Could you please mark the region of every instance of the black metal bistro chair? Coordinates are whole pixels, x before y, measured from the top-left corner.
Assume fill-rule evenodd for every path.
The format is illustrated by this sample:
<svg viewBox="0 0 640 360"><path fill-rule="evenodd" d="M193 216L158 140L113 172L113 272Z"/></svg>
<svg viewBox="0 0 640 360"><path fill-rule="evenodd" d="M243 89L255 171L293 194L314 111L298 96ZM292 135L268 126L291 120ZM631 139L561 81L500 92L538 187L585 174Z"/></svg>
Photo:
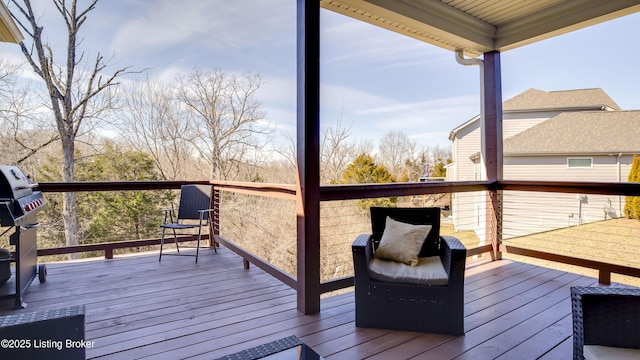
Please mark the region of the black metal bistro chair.
<svg viewBox="0 0 640 360"><path fill-rule="evenodd" d="M356 326L459 335L464 334L463 314L464 275L466 262L466 248L457 238L449 236L440 236L440 208L393 208L371 207L372 235L366 234L358 236L352 245L355 279ZM387 225L391 229L389 219L401 225L393 225L394 230L399 227L410 228L414 225L430 225L431 229L416 235L418 245L414 245L416 261L415 266L396 261L380 258L383 238ZM423 243L418 242L425 239Z"/></svg>
<svg viewBox="0 0 640 360"><path fill-rule="evenodd" d="M210 207L211 198L210 197L212 185L184 185L181 187L179 207L176 209L169 209L165 210L164 222L160 225L162 229L161 244L160 249L159 262L162 258L165 239L167 230L171 230L176 248L176 253L166 253L163 255L171 255L194 256L197 264L199 252L203 226L210 228L212 210ZM180 247L177 240L177 235L184 235L188 233L181 231L198 228L196 250L195 254L190 254L180 253ZM183 246L183 248L195 248L192 246ZM213 249L218 252L214 243Z"/></svg>

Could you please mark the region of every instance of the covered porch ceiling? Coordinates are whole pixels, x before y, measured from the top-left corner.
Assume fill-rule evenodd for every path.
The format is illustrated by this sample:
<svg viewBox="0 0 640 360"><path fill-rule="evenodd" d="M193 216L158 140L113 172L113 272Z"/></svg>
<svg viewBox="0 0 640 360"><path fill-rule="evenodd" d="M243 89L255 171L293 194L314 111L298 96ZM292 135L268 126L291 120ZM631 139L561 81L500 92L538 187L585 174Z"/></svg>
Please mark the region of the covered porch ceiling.
<svg viewBox="0 0 640 360"><path fill-rule="evenodd" d="M626 15L640 11L640 0L490 0L321 0L321 7L450 50L463 50L467 56L476 57L491 51L505 51Z"/></svg>
<svg viewBox="0 0 640 360"><path fill-rule="evenodd" d="M3 2L0 2L0 42L20 43L23 39L23 36L20 30L6 7Z"/></svg>

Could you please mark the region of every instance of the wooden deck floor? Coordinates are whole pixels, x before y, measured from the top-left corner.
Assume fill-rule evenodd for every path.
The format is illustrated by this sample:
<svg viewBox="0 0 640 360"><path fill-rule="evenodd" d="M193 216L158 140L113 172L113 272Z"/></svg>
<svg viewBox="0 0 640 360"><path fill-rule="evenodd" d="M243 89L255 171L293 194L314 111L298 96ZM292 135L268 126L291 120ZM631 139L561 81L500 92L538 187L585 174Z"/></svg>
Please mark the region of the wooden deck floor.
<svg viewBox="0 0 640 360"><path fill-rule="evenodd" d="M223 247L216 255L207 249L195 265L193 257L166 257L159 263L156 254L121 257L117 259L48 264L48 281L41 285L36 279L25 296L29 308L22 310L12 310L13 300L0 300L0 315L82 304L86 305L86 339L95 341L95 348L87 350L87 358L110 359L134 359L139 358L162 359L212 359L294 334L326 359L571 359L571 312L568 287L596 285L596 279L507 260L471 264L468 268L465 287L465 336L461 337L359 328L354 326L354 298L352 292L323 299L321 314L306 317L297 312L295 291L255 267L244 271L241 258Z"/></svg>

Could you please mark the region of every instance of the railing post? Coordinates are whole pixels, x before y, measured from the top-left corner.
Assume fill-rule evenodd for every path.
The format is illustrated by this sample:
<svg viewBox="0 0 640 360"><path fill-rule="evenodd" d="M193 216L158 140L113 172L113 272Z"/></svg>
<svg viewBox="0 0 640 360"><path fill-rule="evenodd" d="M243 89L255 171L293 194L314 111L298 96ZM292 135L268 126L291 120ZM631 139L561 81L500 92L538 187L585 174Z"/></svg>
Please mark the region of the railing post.
<svg viewBox="0 0 640 360"><path fill-rule="evenodd" d="M484 117L481 128L482 140L481 156L483 160L488 181L501 181L503 177L503 146L501 74L500 52L493 51L484 54L483 79L483 110ZM501 259L500 245L502 236L502 191L498 189L492 189L488 191L490 204L487 208L487 222L492 222L488 224L487 233L491 240L493 246L492 259L497 260Z"/></svg>
<svg viewBox="0 0 640 360"><path fill-rule="evenodd" d="M296 188L297 244L297 306L299 311L305 314L313 314L320 312L320 230L319 226L320 212L320 66L320 0L297 0L297 7L297 169Z"/></svg>
<svg viewBox="0 0 640 360"><path fill-rule="evenodd" d="M220 236L220 213L221 191L217 187L213 186L211 196L211 209L213 209L212 216L210 223L210 232L211 236L209 240L210 242L210 246L215 246L216 244L213 236Z"/></svg>
<svg viewBox="0 0 640 360"><path fill-rule="evenodd" d="M599 284L604 285L610 285L611 283L611 271L610 271L607 269L601 269L603 268L599 269L599 274L598 279Z"/></svg>
<svg viewBox="0 0 640 360"><path fill-rule="evenodd" d="M487 234L491 242L493 248L491 254L492 260L501 260L502 258L500 247L502 243L503 223L503 211L502 202L503 190L489 190L488 192L490 204L487 215L488 223L487 225L488 229Z"/></svg>

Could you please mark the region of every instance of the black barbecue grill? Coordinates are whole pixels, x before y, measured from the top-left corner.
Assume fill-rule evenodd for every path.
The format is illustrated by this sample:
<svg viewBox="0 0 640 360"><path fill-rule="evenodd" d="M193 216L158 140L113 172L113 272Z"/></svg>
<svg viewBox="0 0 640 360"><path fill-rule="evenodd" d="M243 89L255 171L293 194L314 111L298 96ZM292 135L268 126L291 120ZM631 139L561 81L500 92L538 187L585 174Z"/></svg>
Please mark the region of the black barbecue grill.
<svg viewBox="0 0 640 360"><path fill-rule="evenodd" d="M46 281L46 265L37 266L37 228L39 224L36 219L37 212L41 210L46 203L42 193L33 189L39 185L32 182L17 166L0 165L0 234L4 235L13 229L14 231L9 238L9 244L15 246L15 250L11 256L0 256L0 274L10 272L10 263L15 261L15 274L11 275L4 283L0 283L0 298L14 297L16 308L23 308L27 306L23 301L24 292L38 274L40 282ZM0 276L0 280L5 277Z"/></svg>

